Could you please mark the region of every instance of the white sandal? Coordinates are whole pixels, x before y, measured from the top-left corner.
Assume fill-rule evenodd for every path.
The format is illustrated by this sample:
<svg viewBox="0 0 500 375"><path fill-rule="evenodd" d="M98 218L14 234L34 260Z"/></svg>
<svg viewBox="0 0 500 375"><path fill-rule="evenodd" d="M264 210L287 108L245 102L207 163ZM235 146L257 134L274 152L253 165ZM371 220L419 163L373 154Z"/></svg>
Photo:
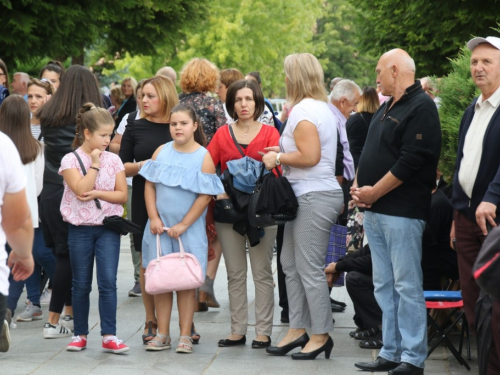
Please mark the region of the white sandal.
<svg viewBox="0 0 500 375"><path fill-rule="evenodd" d="M155 337L152 340L148 341L146 348L145 347L146 351L160 351L168 349L172 349L171 348L170 336L157 333ZM165 342L163 341L165 338Z"/></svg>
<svg viewBox="0 0 500 375"><path fill-rule="evenodd" d="M191 337L189 336L180 336L179 338L179 342L177 347L176 350L177 353L186 353L188 354L193 353L193 341ZM186 341L181 341L181 340L185 340Z"/></svg>

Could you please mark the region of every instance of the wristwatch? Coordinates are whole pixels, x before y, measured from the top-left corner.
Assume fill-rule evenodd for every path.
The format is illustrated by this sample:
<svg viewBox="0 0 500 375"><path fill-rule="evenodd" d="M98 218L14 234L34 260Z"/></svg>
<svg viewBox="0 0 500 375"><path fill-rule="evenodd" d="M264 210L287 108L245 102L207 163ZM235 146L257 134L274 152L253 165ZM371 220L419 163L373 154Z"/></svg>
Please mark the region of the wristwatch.
<svg viewBox="0 0 500 375"><path fill-rule="evenodd" d="M277 154L276 159L276 166L282 165L281 164L280 160L281 152Z"/></svg>

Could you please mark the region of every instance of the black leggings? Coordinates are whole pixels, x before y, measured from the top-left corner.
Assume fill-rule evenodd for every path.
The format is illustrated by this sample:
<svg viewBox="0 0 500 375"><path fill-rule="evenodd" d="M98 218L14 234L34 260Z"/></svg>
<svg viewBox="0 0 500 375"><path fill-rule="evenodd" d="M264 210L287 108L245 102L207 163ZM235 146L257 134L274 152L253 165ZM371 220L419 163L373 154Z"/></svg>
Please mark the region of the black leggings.
<svg viewBox="0 0 500 375"><path fill-rule="evenodd" d="M56 255L56 267L54 275L52 294L48 311L61 314L64 306L72 306L72 271L70 262L69 253L64 255Z"/></svg>
<svg viewBox="0 0 500 375"><path fill-rule="evenodd" d="M1 334L3 327L3 322L4 322L7 305L7 297L0 293L0 334Z"/></svg>

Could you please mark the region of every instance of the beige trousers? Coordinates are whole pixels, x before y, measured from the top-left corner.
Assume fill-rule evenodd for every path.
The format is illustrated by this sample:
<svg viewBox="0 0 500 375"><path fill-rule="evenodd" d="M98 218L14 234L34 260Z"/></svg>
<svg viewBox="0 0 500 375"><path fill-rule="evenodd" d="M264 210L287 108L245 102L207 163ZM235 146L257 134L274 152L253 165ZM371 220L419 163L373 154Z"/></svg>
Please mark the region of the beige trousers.
<svg viewBox="0 0 500 375"><path fill-rule="evenodd" d="M248 322L247 275L246 236L242 236L233 230L231 224L216 223L217 234L221 243L228 276L228 287L231 317L231 334L246 335ZM255 314L256 324L255 329L256 335L262 335L271 336L273 323L274 301L274 291L272 269L271 265L273 254L273 248L277 231L277 226L265 227L265 235L260 240L260 244L249 249L249 257L255 288Z"/></svg>

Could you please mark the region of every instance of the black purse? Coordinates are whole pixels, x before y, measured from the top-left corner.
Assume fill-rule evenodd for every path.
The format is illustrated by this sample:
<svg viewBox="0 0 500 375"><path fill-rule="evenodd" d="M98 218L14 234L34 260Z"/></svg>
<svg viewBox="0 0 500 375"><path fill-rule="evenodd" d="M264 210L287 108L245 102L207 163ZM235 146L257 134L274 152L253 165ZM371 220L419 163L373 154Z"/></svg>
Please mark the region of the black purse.
<svg viewBox="0 0 500 375"><path fill-rule="evenodd" d="M231 199L221 199L215 201L214 214L214 218L215 222L233 224L245 220L246 216L245 211L241 211L236 209Z"/></svg>
<svg viewBox="0 0 500 375"><path fill-rule="evenodd" d="M255 190L251 197L248 207L248 220L251 226L258 227L265 227L275 225L281 225L296 219L298 210L298 202L294 192L288 180L282 176L278 168L276 167L278 178L273 173L269 173L264 176L263 169L257 182Z"/></svg>
<svg viewBox="0 0 500 375"><path fill-rule="evenodd" d="M142 233L141 227L137 224L120 216L116 215L112 215L104 218L103 223L106 228L114 231L122 235L126 235L130 233L137 234ZM77 153L74 150L73 153L76 157L79 163L82 170L84 177L87 173L87 172L81 159ZM99 200L93 199L98 209L102 209Z"/></svg>

